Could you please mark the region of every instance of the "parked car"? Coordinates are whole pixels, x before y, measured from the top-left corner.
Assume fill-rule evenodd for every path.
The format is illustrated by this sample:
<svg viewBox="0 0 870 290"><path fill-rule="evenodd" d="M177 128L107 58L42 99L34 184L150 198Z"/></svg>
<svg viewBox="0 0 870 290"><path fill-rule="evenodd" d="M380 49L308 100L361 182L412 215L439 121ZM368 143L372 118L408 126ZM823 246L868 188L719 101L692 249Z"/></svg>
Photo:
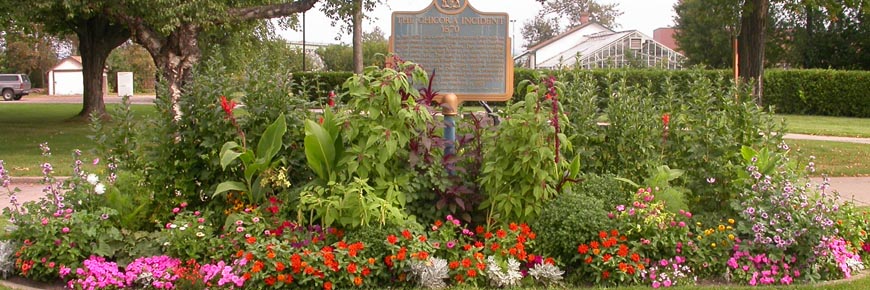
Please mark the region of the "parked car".
<svg viewBox="0 0 870 290"><path fill-rule="evenodd" d="M25 95L29 94L31 89L31 83L27 74L0 74L0 94L2 94L2 98L7 101L12 100L20 100Z"/></svg>

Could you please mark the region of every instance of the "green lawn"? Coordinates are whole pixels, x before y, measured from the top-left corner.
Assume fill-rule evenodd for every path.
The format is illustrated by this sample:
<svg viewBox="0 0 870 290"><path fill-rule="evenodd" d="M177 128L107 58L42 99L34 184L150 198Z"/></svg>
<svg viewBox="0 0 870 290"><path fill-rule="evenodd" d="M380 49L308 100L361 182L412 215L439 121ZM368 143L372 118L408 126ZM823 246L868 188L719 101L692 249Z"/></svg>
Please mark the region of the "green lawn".
<svg viewBox="0 0 870 290"><path fill-rule="evenodd" d="M796 133L816 135L855 137L870 138L870 118L854 118L836 117L814 116L788 115L777 115L777 118L784 119L786 123L788 133Z"/></svg>
<svg viewBox="0 0 870 290"><path fill-rule="evenodd" d="M50 161L57 176L69 176L72 172L72 152L76 149L83 150L83 160L91 160L96 157L92 151L93 147L87 136L91 134L87 121L74 118L81 109L81 104L0 104L0 122L4 127L0 144L0 160L4 160L11 176L42 176L40 164ZM133 109L137 116L144 116L155 113L154 106L146 105L134 105ZM40 153L39 144L47 141L52 151L51 158L42 157ZM108 108L118 105L108 104Z"/></svg>
<svg viewBox="0 0 870 290"><path fill-rule="evenodd" d="M816 171L816 175L820 175L825 174L832 177L847 176L870 176L870 145L864 144L837 142L799 140L786 140L787 143L803 157L815 156Z"/></svg>

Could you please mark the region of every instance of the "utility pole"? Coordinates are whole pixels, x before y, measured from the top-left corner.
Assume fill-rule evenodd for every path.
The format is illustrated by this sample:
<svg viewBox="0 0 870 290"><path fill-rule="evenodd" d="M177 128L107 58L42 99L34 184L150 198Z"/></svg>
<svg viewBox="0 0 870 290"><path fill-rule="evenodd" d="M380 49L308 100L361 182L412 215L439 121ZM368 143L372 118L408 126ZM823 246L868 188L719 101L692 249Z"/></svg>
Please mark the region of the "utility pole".
<svg viewBox="0 0 870 290"><path fill-rule="evenodd" d="M512 32L511 39L511 51L512 55L515 54L515 44L516 40L515 35L515 24L517 20L515 19L511 19L513 20L510 20Z"/></svg>

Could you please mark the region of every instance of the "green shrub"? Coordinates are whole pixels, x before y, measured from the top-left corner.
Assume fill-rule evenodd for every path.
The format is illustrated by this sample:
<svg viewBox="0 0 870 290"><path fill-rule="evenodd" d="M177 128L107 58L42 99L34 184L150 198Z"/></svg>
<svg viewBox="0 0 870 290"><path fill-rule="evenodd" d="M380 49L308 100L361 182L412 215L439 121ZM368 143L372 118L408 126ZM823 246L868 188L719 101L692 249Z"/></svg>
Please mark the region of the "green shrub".
<svg viewBox="0 0 870 290"><path fill-rule="evenodd" d="M599 230L614 228L612 220L608 217L608 213L616 204L625 203L630 195L631 190L621 190L624 186L610 176L586 175L583 183L560 195L545 205L545 210L531 225L537 234L536 245L544 255L549 255L568 265L577 255L577 246L596 238Z"/></svg>
<svg viewBox="0 0 870 290"><path fill-rule="evenodd" d="M304 155L302 141L304 135L303 122L309 115L310 102L293 97L293 81L288 70L279 63L263 55L263 61L254 61L239 77L227 78L230 73L216 61L207 61L199 65L179 102L182 117L177 121L172 119L171 105L162 99L157 100L158 115L143 129L139 130L137 157L143 160L141 167L134 169L140 171L154 197L153 211L158 214L157 219L165 221L169 212L175 205L185 201L194 206L207 203L220 181L240 180L242 172L221 169L219 156L221 145L228 141L238 141L240 136L220 105L219 97L223 96L245 105L235 111L235 117L249 144L257 144L265 127L283 113L288 127L284 138L283 147L275 158L282 161L287 170L285 175L291 184L299 184L309 179L310 173L304 166ZM227 206L222 197L208 205L221 212Z"/></svg>
<svg viewBox="0 0 870 290"><path fill-rule="evenodd" d="M776 108L777 113L853 117L859 117L866 118L870 117L870 97L868 93L870 78L870 71L806 70L766 70L765 75L763 100L765 104L772 105Z"/></svg>

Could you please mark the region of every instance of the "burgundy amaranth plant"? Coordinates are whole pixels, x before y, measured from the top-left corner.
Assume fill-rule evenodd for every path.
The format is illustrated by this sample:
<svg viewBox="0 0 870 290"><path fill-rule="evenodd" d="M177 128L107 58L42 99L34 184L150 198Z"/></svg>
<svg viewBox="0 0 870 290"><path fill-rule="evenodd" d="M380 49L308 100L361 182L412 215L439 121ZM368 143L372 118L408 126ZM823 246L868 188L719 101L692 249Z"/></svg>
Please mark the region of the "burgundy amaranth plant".
<svg viewBox="0 0 870 290"><path fill-rule="evenodd" d="M550 101L552 110L551 123L555 130L554 141L555 151L555 155L554 162L559 164L560 160L560 140L558 136L561 132L561 129L559 121L559 112L558 93L555 85L556 83L556 78L552 75L542 81L547 87L548 91L546 95L546 100Z"/></svg>

